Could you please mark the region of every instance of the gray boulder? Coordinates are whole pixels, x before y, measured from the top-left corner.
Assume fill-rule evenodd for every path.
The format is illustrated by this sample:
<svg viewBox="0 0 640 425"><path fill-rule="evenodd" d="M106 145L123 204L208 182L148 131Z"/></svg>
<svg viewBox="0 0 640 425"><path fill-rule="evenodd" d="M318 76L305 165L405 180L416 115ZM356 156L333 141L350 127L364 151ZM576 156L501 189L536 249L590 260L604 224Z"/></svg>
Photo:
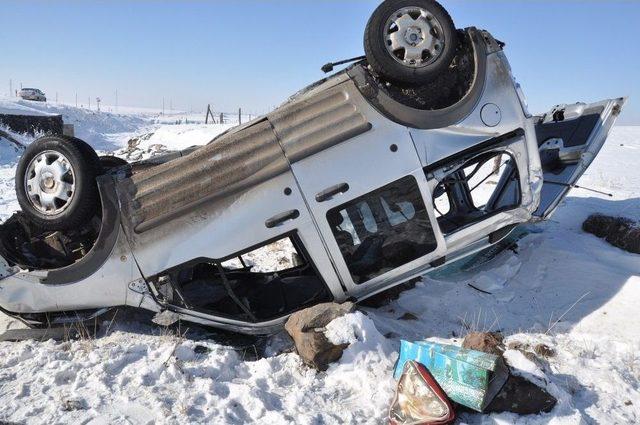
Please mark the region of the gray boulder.
<svg viewBox="0 0 640 425"><path fill-rule="evenodd" d="M338 304L334 303L326 303L317 305L293 314L286 323L285 328L294 341L297 352L305 364L320 371L326 371L330 363L334 362L340 359L344 350L349 344L344 344L336 346L329 341L324 334L325 327L333 320L354 311L355 307L353 303Z"/></svg>
<svg viewBox="0 0 640 425"><path fill-rule="evenodd" d="M555 406L557 402L556 398L551 395L544 389L522 377L511 374L502 389L487 407L486 412L510 412L523 415L546 413L550 412Z"/></svg>
<svg viewBox="0 0 640 425"><path fill-rule="evenodd" d="M462 345L464 349L469 349L500 356L504 353L503 336L498 332L475 332L467 335L464 340Z"/></svg>
<svg viewBox="0 0 640 425"><path fill-rule="evenodd" d="M507 381L503 387L488 406L485 412L510 412L523 415L546 413L551 411L557 403L557 399L550 394L544 389L522 377L515 375L510 371ZM499 333L483 333L472 333L466 336L462 347L500 356L504 354L503 336ZM549 354L549 350L544 352Z"/></svg>
<svg viewBox="0 0 640 425"><path fill-rule="evenodd" d="M599 214L596 214L589 217L583 224L583 230L605 240L612 245L631 253L640 254L640 226L632 220L620 217L611 217Z"/></svg>

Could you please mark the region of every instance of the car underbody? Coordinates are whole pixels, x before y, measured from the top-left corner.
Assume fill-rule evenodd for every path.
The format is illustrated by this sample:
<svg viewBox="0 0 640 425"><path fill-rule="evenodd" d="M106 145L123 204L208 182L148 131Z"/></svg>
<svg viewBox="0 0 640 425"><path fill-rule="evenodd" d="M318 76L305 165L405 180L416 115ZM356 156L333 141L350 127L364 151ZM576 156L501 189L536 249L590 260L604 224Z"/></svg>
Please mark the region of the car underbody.
<svg viewBox="0 0 640 425"><path fill-rule="evenodd" d="M501 44L487 32L472 28L458 31L460 45L449 69L433 82L411 87L386 82L362 61L303 90L271 113L223 134L206 146L111 169L97 178L101 207L93 220L72 231L41 232L19 213L0 227L0 308L34 327L92 317L109 308L127 305L156 312L171 311L176 318L238 332L262 335L279 329L291 313L321 302L364 299L490 247L509 235L516 226L549 218L598 153L626 99L619 98L591 104L558 105L544 115L530 116L521 90L513 77Z"/></svg>

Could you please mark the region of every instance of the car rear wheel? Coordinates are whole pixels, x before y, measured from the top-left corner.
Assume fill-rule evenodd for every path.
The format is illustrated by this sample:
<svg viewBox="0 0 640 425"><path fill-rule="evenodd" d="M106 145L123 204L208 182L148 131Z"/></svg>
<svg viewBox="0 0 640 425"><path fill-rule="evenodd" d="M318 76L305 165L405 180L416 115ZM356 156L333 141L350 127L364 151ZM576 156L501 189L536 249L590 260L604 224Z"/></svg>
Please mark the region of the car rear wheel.
<svg viewBox="0 0 640 425"><path fill-rule="evenodd" d="M448 68L454 58L457 47L457 35L454 23L445 9L434 0L386 0L374 12L367 25L364 42L367 59L373 70L389 81L405 84L424 84L432 81Z"/></svg>
<svg viewBox="0 0 640 425"><path fill-rule="evenodd" d="M15 183L18 201L24 213L37 225L45 230L64 230L78 227L95 215L99 204L99 197L96 180L102 169L97 154L89 145L79 139L63 136L45 136L35 141L27 147L18 164Z"/></svg>

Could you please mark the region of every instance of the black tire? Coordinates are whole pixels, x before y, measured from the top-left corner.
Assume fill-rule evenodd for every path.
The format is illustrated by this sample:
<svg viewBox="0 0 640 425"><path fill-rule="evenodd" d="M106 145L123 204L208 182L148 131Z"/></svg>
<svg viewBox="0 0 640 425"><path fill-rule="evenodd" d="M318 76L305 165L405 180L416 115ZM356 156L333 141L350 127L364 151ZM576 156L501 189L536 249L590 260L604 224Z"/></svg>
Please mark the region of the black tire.
<svg viewBox="0 0 640 425"><path fill-rule="evenodd" d="M128 161L118 157L112 156L100 156L99 158L100 164L102 168L104 173L105 173L112 169L117 168L128 165Z"/></svg>
<svg viewBox="0 0 640 425"><path fill-rule="evenodd" d="M45 136L35 141L29 145L20 159L17 169L15 183L17 198L24 214L43 230L64 230L76 228L87 222L97 213L100 202L96 179L102 172L99 158L93 149L80 139L66 136ZM33 161L43 156L45 152L52 153L53 157L58 154L63 155L73 171L73 191L68 200L63 201L63 206L54 205L61 211L51 211L47 214L37 207L39 200L32 200L28 192L27 173L35 177L33 170L29 171ZM45 162L49 162L49 153ZM60 182L52 183L57 186Z"/></svg>
<svg viewBox="0 0 640 425"><path fill-rule="evenodd" d="M438 3L434 0L386 0L375 10L368 23L365 31L364 46L367 59L369 64L374 71L386 80L404 85L419 85L431 82L448 69L455 56L458 44L456 28L448 12ZM418 64L412 66L403 63L392 54L387 48L388 42L385 38L386 27L389 20L393 15L402 9L412 7L424 9L436 20L442 30L438 37L441 42L437 48L435 59L430 63L424 65ZM428 57L421 60L429 61Z"/></svg>

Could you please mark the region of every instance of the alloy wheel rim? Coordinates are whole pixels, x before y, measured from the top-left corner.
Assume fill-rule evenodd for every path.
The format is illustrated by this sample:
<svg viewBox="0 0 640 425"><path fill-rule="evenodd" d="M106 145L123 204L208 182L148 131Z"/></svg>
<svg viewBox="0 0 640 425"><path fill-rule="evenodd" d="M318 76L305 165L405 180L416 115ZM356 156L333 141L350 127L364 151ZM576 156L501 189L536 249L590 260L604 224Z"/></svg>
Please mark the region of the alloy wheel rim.
<svg viewBox="0 0 640 425"><path fill-rule="evenodd" d="M441 56L445 46L445 39L442 25L431 12L419 7L405 7L392 14L385 24L384 31L384 40L387 50L395 60L405 66L413 68L421 68L431 65Z"/></svg>
<svg viewBox="0 0 640 425"><path fill-rule="evenodd" d="M24 179L25 190L31 205L39 212L47 216L58 215L67 209L71 203L75 195L76 184L75 171L68 158L60 152L49 150L38 154L29 163Z"/></svg>

